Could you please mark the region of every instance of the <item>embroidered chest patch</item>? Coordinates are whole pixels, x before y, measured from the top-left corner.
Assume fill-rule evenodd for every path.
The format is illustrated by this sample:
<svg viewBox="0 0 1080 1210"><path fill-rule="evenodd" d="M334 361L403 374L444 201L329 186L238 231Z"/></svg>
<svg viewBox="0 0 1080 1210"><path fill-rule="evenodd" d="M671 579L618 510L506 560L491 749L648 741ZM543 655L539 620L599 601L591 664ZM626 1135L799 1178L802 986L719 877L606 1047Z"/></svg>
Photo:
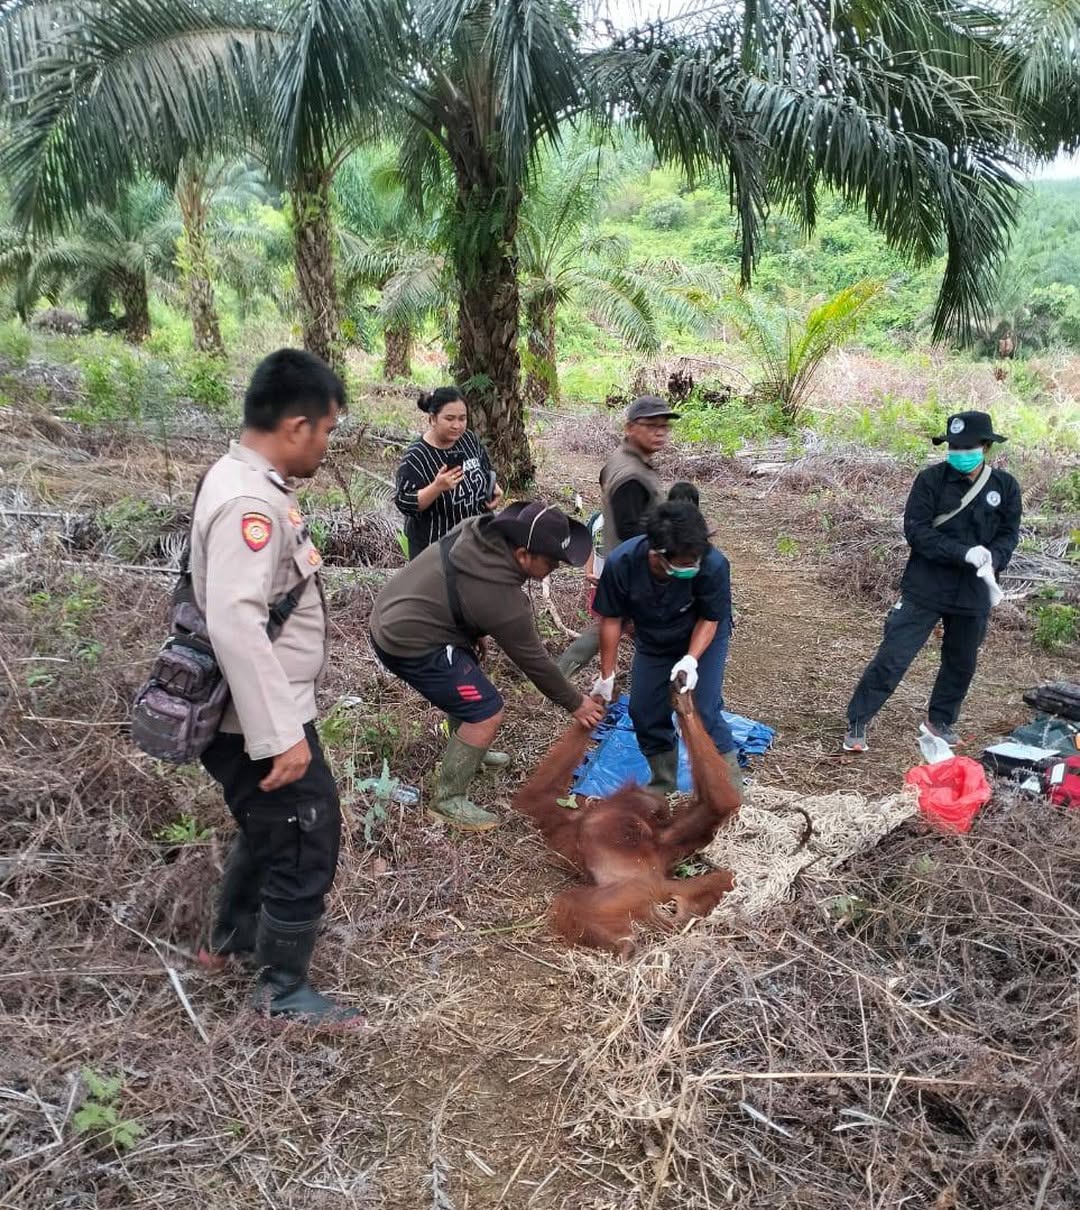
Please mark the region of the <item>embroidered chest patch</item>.
<svg viewBox="0 0 1080 1210"><path fill-rule="evenodd" d="M995 490L992 490L986 494L986 502L991 507L996 507L1000 505L1001 501L1000 493Z"/></svg>
<svg viewBox="0 0 1080 1210"><path fill-rule="evenodd" d="M270 540L272 529L272 523L269 517L262 513L251 512L243 514L241 521L242 536L247 546L252 550L257 552L263 550Z"/></svg>

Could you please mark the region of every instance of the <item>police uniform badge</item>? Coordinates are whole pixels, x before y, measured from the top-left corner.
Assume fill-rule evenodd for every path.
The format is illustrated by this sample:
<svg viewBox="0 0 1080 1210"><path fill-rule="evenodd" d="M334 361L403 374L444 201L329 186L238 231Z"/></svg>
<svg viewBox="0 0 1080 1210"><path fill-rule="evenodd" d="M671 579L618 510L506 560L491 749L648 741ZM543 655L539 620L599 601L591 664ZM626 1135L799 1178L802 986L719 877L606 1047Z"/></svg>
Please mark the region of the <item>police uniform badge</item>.
<svg viewBox="0 0 1080 1210"><path fill-rule="evenodd" d="M986 494L986 502L991 507L996 507L1000 505L1001 501L1001 494L994 489Z"/></svg>
<svg viewBox="0 0 1080 1210"><path fill-rule="evenodd" d="M301 528L303 525L303 517L299 510L295 508L290 508L288 512L288 517L291 524L296 528Z"/></svg>
<svg viewBox="0 0 1080 1210"><path fill-rule="evenodd" d="M241 520L241 528L242 536L247 546L253 551L257 552L265 548L270 540L272 529L272 523L270 518L264 514L255 512L244 513Z"/></svg>
<svg viewBox="0 0 1080 1210"><path fill-rule="evenodd" d="M949 424L949 432L954 435L958 434L963 431L965 427L965 423L963 419L959 417L954 417Z"/></svg>

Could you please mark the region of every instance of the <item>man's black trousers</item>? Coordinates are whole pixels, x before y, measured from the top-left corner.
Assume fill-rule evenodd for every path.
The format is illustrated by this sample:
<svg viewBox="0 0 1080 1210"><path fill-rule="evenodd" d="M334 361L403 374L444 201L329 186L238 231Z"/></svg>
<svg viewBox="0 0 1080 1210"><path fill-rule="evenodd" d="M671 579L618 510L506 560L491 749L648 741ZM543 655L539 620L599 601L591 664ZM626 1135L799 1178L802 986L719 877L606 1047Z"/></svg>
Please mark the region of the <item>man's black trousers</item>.
<svg viewBox="0 0 1080 1210"><path fill-rule="evenodd" d="M931 723L950 725L955 723L976 669L978 650L986 634L988 615L946 614L905 597L887 615L881 645L860 679L848 708L848 721L853 724L869 724L897 686L940 620L944 632L941 651L941 665L930 697L928 718Z"/></svg>
<svg viewBox="0 0 1080 1210"><path fill-rule="evenodd" d="M237 848L243 853L250 871L247 897L253 909L261 903L273 917L282 922L306 922L322 916L325 897L332 885L337 866L341 828L340 802L334 780L323 754L314 725L309 723L304 730L313 757L305 775L296 782L266 794L258 784L271 771L271 759L253 761L247 756L242 735L219 733L201 758L206 769L222 787L227 806L239 826L243 839L237 838Z"/></svg>

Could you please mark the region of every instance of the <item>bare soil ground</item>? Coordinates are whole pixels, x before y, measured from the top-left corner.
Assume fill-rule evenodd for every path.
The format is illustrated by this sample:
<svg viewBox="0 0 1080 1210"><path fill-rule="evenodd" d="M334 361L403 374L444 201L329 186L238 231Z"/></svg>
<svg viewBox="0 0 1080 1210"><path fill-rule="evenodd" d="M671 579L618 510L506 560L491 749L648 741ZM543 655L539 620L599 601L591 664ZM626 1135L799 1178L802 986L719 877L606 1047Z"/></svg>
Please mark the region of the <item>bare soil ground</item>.
<svg viewBox="0 0 1080 1210"><path fill-rule="evenodd" d="M559 949L545 933L544 907L566 877L519 819L481 838L451 835L411 807L378 819L357 783L388 761L395 776L423 786L440 748L439 717L378 669L366 643L366 619L381 573L329 571L334 657L325 703L355 694L363 705L335 711L325 737L342 787L347 819L342 861L316 969L320 986L365 1008L371 1029L348 1039L275 1031L246 1012L244 975L206 976L189 959L208 926L215 880L231 827L213 786L199 771L167 769L139 756L124 739L125 708L161 635L167 577L106 563L70 540L70 521L7 516L0 602L0 820L0 1207L344 1207L449 1210L743 1206L1074 1207L1080 1195L1077 1082L1077 823L1004 797L986 811L985 833L960 842L910 827L836 879L846 910L799 899L765 927L724 932L705 924L693 936L647 946L633 965ZM728 706L778 728L776 748L753 769L764 783L812 792L851 787L869 795L892 793L917 756L916 728L935 665L928 650L880 719L865 758L838 752L845 699L879 635L882 611L824 586L816 568L819 534L802 503L760 481L734 475L706 486L703 504L732 563L739 622L727 682ZM0 419L1 508L87 514L133 497L161 505L166 480L179 500L222 445L218 435L169 444L54 425L40 417ZM992 632L963 724L972 753L1026 716L1020 694L1032 683L1075 671L1070 659L1037 655L1022 631ZM494 673L507 692L512 773L488 780L487 799L504 803L565 723L501 658ZM540 436L542 487L594 500L598 455L571 451L558 428ZM553 590L563 620L580 621L581 579L566 573ZM163 829L186 813L211 834L162 840ZM115 1093L93 1095L82 1069L121 1079ZM839 1070L887 1072L888 1080L807 1076ZM553 651L567 640L542 616Z"/></svg>

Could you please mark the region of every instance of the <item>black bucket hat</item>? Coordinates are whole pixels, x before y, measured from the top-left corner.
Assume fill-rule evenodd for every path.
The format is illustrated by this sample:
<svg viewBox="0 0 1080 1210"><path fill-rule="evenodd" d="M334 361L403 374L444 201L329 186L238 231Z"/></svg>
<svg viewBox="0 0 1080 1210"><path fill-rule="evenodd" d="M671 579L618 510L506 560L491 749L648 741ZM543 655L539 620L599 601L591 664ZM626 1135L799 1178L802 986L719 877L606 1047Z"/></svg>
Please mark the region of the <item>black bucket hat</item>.
<svg viewBox="0 0 1080 1210"><path fill-rule="evenodd" d="M555 506L537 500L511 503L492 520L492 528L498 529L516 546L523 547L531 553L540 554L579 567L585 564L592 550L592 539L586 526L568 516Z"/></svg>
<svg viewBox="0 0 1080 1210"><path fill-rule="evenodd" d="M951 448L970 449L987 442L1005 442L1007 438L994 432L992 419L990 413L978 411L966 411L948 416L945 434L931 438L934 445L939 445L947 442Z"/></svg>

